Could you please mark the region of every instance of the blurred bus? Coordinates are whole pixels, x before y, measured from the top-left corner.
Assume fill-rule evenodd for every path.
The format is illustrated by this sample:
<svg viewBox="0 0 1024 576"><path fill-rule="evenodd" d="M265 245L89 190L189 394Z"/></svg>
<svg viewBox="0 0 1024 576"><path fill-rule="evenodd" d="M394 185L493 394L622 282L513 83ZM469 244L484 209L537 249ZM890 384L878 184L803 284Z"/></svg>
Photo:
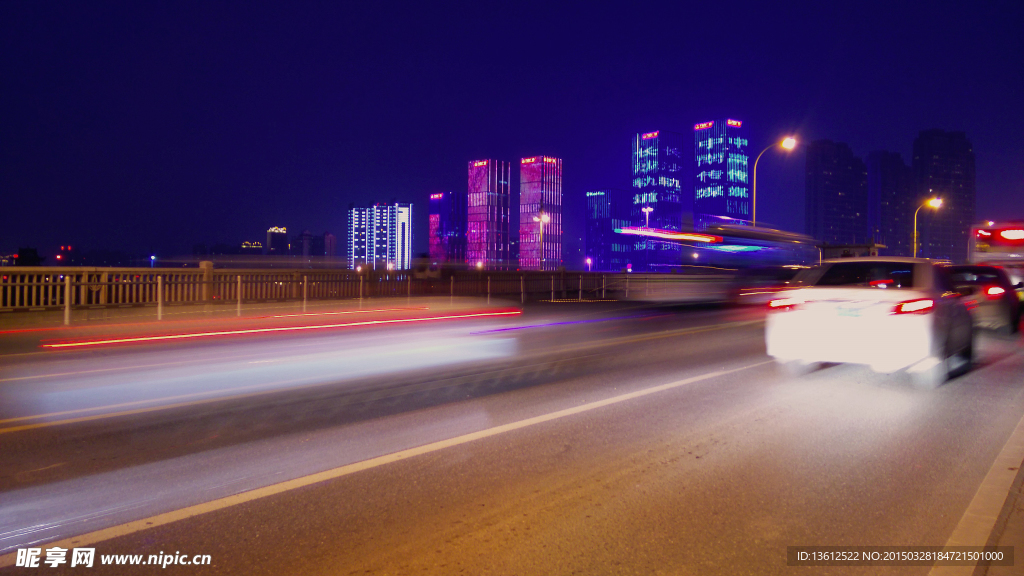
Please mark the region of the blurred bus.
<svg viewBox="0 0 1024 576"><path fill-rule="evenodd" d="M703 257L719 265L736 269L754 267L808 266L820 263L822 253L814 239L806 235L769 228L727 224L708 227L704 232L722 237L722 242L704 246Z"/></svg>
<svg viewBox="0 0 1024 576"><path fill-rule="evenodd" d="M968 248L968 263L997 266L1004 269L1014 285L1018 287L1018 297L1024 301L1024 292L1020 285L1024 280L1024 221L1012 221L998 222L988 221L972 227Z"/></svg>

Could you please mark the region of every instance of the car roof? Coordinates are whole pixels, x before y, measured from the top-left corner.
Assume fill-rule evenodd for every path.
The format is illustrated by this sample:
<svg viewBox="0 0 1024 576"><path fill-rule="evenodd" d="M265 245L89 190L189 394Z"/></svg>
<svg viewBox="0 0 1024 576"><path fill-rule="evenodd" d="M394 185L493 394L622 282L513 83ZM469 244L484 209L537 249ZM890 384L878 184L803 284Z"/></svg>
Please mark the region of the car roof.
<svg viewBox="0 0 1024 576"><path fill-rule="evenodd" d="M951 270L956 271L971 271L975 270L984 271L1001 271L1001 268L993 265L975 264L971 264L967 265L955 265L950 267Z"/></svg>
<svg viewBox="0 0 1024 576"><path fill-rule="evenodd" d="M822 264L830 263L855 262L880 262L903 263L937 264L934 260L923 258L899 257L875 256L867 256L863 257L859 257L841 258L824 260Z"/></svg>

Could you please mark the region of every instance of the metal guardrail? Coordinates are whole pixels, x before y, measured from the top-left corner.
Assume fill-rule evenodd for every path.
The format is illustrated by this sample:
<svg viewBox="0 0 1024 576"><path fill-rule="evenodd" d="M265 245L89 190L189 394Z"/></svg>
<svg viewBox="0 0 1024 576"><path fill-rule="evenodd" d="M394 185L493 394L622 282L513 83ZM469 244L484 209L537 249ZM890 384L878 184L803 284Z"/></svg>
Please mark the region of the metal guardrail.
<svg viewBox="0 0 1024 576"><path fill-rule="evenodd" d="M70 323L70 310L77 308L119 306L156 305L160 318L163 304L172 303L237 303L240 311L241 303L290 300L354 299L422 295L445 296L492 296L517 299L524 303L528 300L654 299L681 286L702 284L697 293L710 282L721 282L722 276L708 276L620 274L556 271L453 271L441 277L417 278L412 271L357 272L352 270L215 270L209 267L185 270L138 268L8 268L0 272L0 311L65 309L65 322Z"/></svg>

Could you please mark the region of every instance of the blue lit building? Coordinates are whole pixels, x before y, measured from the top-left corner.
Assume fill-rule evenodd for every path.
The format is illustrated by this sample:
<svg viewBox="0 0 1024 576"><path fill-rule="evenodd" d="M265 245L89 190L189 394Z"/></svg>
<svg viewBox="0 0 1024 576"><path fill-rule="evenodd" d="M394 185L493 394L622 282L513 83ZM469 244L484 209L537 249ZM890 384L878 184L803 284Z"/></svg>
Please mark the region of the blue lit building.
<svg viewBox="0 0 1024 576"><path fill-rule="evenodd" d="M349 243L347 256L350 268L354 269L365 266L371 269L390 270L404 270L412 267L412 204L404 203L378 203L370 207L350 207L349 212Z"/></svg>
<svg viewBox="0 0 1024 576"><path fill-rule="evenodd" d="M589 271L620 272L631 264L635 242L635 237L618 234L614 230L632 226L629 214L632 207L632 193L623 190L606 189L586 192L587 212L585 251L586 258L590 259Z"/></svg>
<svg viewBox="0 0 1024 576"><path fill-rule="evenodd" d="M694 126L695 144L694 197L694 225L696 230L702 230L711 225L720 224L745 224L751 220L751 192L748 141L741 121L729 119L701 122Z"/></svg>
<svg viewBox="0 0 1024 576"><path fill-rule="evenodd" d="M448 191L431 194L429 204L429 254L432 261L437 262L466 262L466 231L468 198L467 193Z"/></svg>
<svg viewBox="0 0 1024 576"><path fill-rule="evenodd" d="M632 202L628 213L633 225L680 232L685 225L689 229L691 206L684 204L681 177L683 160L682 155L682 134L662 130L636 134L633 150L633 179ZM678 243L661 241L651 238L632 239L634 254L632 260L634 271L666 271L681 264L681 248Z"/></svg>

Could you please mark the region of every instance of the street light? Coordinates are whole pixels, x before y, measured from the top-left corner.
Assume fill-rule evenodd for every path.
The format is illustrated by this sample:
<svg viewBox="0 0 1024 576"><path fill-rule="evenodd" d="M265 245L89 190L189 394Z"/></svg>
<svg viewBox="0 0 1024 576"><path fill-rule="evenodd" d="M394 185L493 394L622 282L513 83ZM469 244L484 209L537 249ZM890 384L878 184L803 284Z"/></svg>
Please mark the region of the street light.
<svg viewBox="0 0 1024 576"><path fill-rule="evenodd" d="M543 270L545 252L543 242L544 224L550 222L550 216L545 212L542 209L537 216L532 217L534 221L539 223L539 239L541 255L540 262L540 269Z"/></svg>
<svg viewBox="0 0 1024 576"><path fill-rule="evenodd" d="M649 228L649 216L650 214L653 210L653 208L649 206L645 206L642 210L642 211L645 215L645 228Z"/></svg>
<svg viewBox="0 0 1024 576"><path fill-rule="evenodd" d="M777 145L788 151L793 150L797 144L797 140L793 137L790 136L783 139L782 141L771 144L761 151L756 158L754 167L752 191L752 226L756 226L756 190L757 164L761 156L767 151Z"/></svg>
<svg viewBox="0 0 1024 576"><path fill-rule="evenodd" d="M591 269L592 263L592 259L589 257L586 258L586 263L588 267L588 272L592 271Z"/></svg>
<svg viewBox="0 0 1024 576"><path fill-rule="evenodd" d="M923 202L915 211L913 222L913 256L917 258L919 246L917 227L917 216L920 209L926 206L937 210L942 204L942 198L934 197Z"/></svg>

